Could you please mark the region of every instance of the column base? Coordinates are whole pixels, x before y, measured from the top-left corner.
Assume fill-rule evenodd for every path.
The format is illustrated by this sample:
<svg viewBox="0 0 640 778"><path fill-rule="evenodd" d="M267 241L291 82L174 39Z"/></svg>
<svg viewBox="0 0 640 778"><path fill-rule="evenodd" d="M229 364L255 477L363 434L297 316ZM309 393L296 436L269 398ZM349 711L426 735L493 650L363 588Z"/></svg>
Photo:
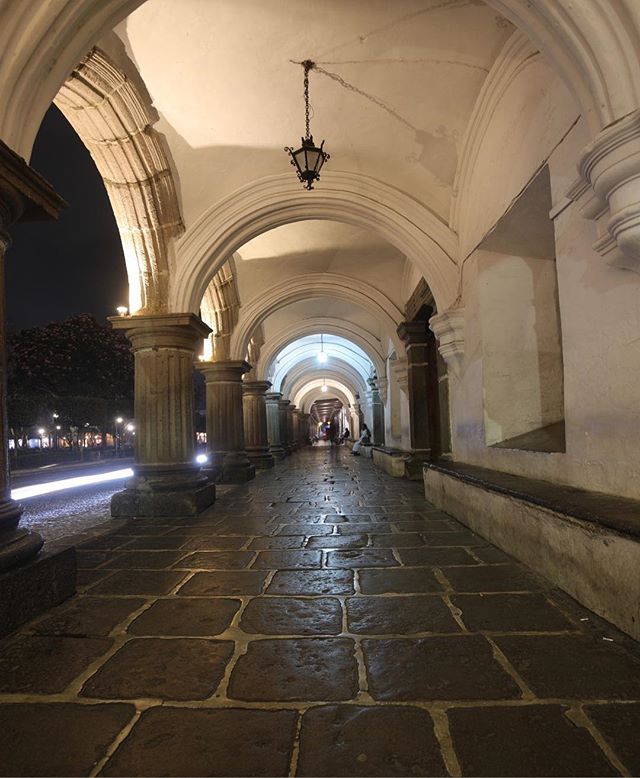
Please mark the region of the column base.
<svg viewBox="0 0 640 778"><path fill-rule="evenodd" d="M37 533L24 529L16 529L0 535L0 574L25 564L37 556L44 543L43 538Z"/></svg>
<svg viewBox="0 0 640 778"><path fill-rule="evenodd" d="M124 491L114 494L111 501L111 515L116 518L152 517L194 517L215 502L215 486L201 473L190 468L161 469L152 467L138 466L136 474L127 484Z"/></svg>
<svg viewBox="0 0 640 778"><path fill-rule="evenodd" d="M28 563L0 574L0 636L7 635L47 610L58 605L76 593L76 553L74 548L68 548L57 552L46 552Z"/></svg>
<svg viewBox="0 0 640 778"><path fill-rule="evenodd" d="M411 453L410 457L405 462L405 477L409 480L423 480L423 467L426 462L431 461L431 453L429 449L425 450L417 450Z"/></svg>
<svg viewBox="0 0 640 778"><path fill-rule="evenodd" d="M256 467L247 459L247 463L235 463L227 465L226 462L223 468L221 482L229 484L245 483L255 478Z"/></svg>
<svg viewBox="0 0 640 778"><path fill-rule="evenodd" d="M275 464L275 459L268 449L264 449L259 451L253 451L247 450L247 456L250 462L259 470L264 470L273 468Z"/></svg>
<svg viewBox="0 0 640 778"><path fill-rule="evenodd" d="M277 460L281 460L286 457L287 453L281 444L271 445L269 451L273 457Z"/></svg>

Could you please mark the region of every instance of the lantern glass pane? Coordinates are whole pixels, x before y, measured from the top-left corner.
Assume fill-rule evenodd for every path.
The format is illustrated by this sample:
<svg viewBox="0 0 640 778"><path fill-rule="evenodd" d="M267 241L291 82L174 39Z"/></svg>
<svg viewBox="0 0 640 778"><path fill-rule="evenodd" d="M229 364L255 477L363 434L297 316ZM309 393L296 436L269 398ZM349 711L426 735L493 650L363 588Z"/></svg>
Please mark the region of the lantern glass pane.
<svg viewBox="0 0 640 778"><path fill-rule="evenodd" d="M306 157L304 148L300 148L294 152L293 157L295 161L296 165L301 173L305 171L306 167Z"/></svg>

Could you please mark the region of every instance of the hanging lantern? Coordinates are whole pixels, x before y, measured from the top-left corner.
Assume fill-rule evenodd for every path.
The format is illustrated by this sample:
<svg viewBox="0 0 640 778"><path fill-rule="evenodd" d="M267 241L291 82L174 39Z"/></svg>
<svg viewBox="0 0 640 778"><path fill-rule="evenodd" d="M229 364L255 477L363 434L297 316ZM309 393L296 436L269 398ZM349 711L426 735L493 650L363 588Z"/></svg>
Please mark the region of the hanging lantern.
<svg viewBox="0 0 640 778"><path fill-rule="evenodd" d="M291 157L291 164L295 167L299 179L307 190L313 189L313 182L320 179L320 172L324 164L331 156L323 150L324 139L319 147L316 146L310 131L309 84L309 70L313 69L315 65L311 60L305 60L302 64L304 68L305 129L305 137L301 138L301 147L295 151L292 147L284 147Z"/></svg>

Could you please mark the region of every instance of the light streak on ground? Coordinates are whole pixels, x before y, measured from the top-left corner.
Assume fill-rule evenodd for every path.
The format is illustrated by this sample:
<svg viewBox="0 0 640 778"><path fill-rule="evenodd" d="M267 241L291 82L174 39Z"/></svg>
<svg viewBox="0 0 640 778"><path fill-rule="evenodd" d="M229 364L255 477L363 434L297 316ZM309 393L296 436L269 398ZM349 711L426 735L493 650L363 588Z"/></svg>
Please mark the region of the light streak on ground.
<svg viewBox="0 0 640 778"><path fill-rule="evenodd" d="M82 486L103 483L110 481L126 479L133 476L133 471L130 467L100 474L80 476L43 483L20 487L13 489L11 493L11 497L16 500L22 500L41 495L57 492Z"/></svg>

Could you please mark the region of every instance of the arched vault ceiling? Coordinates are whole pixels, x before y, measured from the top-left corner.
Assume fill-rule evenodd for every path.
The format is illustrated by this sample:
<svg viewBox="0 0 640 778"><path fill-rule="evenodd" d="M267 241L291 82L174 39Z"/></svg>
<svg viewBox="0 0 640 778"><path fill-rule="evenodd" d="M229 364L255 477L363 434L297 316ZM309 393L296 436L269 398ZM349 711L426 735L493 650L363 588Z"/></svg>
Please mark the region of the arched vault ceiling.
<svg viewBox="0 0 640 778"><path fill-rule="evenodd" d="M321 272L335 272L354 278L354 282L365 281L386 294L397 306L402 307L405 302L402 298L402 281L406 259L402 253L374 231L347 224L324 220L311 219L281 226L261 234L241 247L237 253L239 260L236 264L237 277L242 301L250 300L264 289L265 283L271 285L279 278Z"/></svg>
<svg viewBox="0 0 640 778"><path fill-rule="evenodd" d="M269 0L214 0L147 0L116 29L137 65L162 118L158 127L167 137L182 185L183 215L188 226L208 205L253 180L289 169L282 146L297 143L303 131L302 68L289 62L311 57L337 79L317 71L311 74L312 130L317 140L326 139L332 170L365 173L411 194L446 219L461 139L477 95L493 61L513 28L510 22L483 2L404 0L373 0L365 4L326 0L320 6L312 0Z"/></svg>

